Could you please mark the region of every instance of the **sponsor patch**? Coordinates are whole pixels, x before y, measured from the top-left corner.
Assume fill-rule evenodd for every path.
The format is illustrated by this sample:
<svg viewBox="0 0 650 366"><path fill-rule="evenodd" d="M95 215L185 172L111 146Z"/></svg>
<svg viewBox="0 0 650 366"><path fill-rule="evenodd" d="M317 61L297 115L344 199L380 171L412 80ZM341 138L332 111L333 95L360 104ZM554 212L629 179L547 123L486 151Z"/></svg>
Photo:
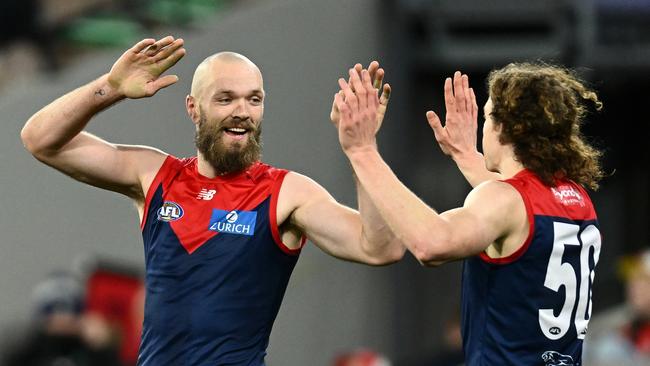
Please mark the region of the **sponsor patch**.
<svg viewBox="0 0 650 366"><path fill-rule="evenodd" d="M571 186L560 186L556 188L550 188L557 201L566 206L574 205L578 205L584 208L585 203L583 198L581 194Z"/></svg>
<svg viewBox="0 0 650 366"><path fill-rule="evenodd" d="M158 220L161 221L168 222L175 221L179 219L183 216L184 212L180 205L174 202L170 201L165 201L158 211Z"/></svg>
<svg viewBox="0 0 650 366"><path fill-rule="evenodd" d="M209 230L217 232L251 236L254 234L257 212L251 211L239 211L235 210L229 211L214 209L210 220Z"/></svg>

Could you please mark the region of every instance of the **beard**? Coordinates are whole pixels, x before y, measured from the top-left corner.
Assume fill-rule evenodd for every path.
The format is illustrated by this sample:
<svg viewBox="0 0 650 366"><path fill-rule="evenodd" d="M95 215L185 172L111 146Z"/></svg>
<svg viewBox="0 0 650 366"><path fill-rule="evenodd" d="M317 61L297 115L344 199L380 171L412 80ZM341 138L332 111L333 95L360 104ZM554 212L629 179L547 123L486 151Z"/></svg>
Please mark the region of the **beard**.
<svg viewBox="0 0 650 366"><path fill-rule="evenodd" d="M254 124L251 119L243 120L228 119L218 123L209 124L203 112L195 136L195 144L198 150L209 164L214 168L216 173L219 175L242 171L249 167L261 158L261 127ZM249 136L247 141L239 142L234 142L229 146L224 144L223 136L226 128L231 128L234 127L247 128Z"/></svg>

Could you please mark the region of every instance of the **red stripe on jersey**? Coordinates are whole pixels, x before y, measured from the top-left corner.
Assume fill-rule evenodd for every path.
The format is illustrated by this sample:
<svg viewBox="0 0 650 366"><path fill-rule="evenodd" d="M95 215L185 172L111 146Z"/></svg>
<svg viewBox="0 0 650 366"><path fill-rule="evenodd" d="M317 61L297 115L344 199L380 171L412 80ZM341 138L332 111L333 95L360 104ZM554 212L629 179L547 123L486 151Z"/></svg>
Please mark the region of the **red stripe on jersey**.
<svg viewBox="0 0 650 366"><path fill-rule="evenodd" d="M149 190L145 203L145 214L142 221L146 223L146 214L150 209L150 202L155 192L161 184L163 189L162 196L164 202L172 202L182 208L182 216L177 219L169 221L169 225L186 251L191 254L216 235L217 231L209 230L213 209L228 211L252 211L271 195L276 182L286 171L274 168L259 162L255 163L245 171L209 178L201 175L198 171L197 158L179 159L168 155ZM173 179L174 185L170 184Z"/></svg>
<svg viewBox="0 0 650 366"><path fill-rule="evenodd" d="M515 252L508 256L499 258L490 258L486 252L480 252L480 258L486 262L493 264L506 264L514 262L522 256L526 252L532 241L535 227L534 222L534 215L529 197L522 191L520 185L511 184L521 196L524 202L529 226L528 236L524 242ZM509 181L505 181L506 183L510 183Z"/></svg>
<svg viewBox="0 0 650 366"><path fill-rule="evenodd" d="M208 240L217 235L216 231L209 230L212 209L247 211L253 210L269 196L274 179L270 179L268 166L260 163L256 163L245 171L211 178L204 177L198 172L196 158L192 158L192 166L187 168L184 174L179 177L175 183L172 191L165 192L164 199L181 205L184 211L182 219L170 222L170 226L177 236L180 242L190 255ZM203 190L212 190L216 191L212 199L206 201L196 196Z"/></svg>
<svg viewBox="0 0 650 366"><path fill-rule="evenodd" d="M300 244L299 248L293 249L289 248L286 244L283 243L279 232L279 227L277 221L277 204L282 183L286 175L287 171L283 171L278 177L272 189L271 203L269 209L269 216L272 236L275 242L280 249L287 254L292 255L298 255L300 252L306 241L306 237L302 235L300 240Z"/></svg>
<svg viewBox="0 0 650 366"><path fill-rule="evenodd" d="M172 173L176 173L178 169L170 169L174 166L179 163L178 159L169 155L168 155L159 169L151 184L148 189L145 199L143 211L143 216L140 225L142 231L146 222L149 208L150 202L154 194L162 182L167 181L168 176Z"/></svg>
<svg viewBox="0 0 650 366"><path fill-rule="evenodd" d="M480 258L486 262L494 264L506 264L514 262L524 254L532 241L534 234L534 215L561 217L573 220L596 220L596 214L590 198L585 189L570 180L559 180L554 188L547 186L531 171L524 169L511 178L502 181L514 187L521 195L525 205L529 224L529 234L523 244L511 255L500 258L491 258L484 252L480 253Z"/></svg>

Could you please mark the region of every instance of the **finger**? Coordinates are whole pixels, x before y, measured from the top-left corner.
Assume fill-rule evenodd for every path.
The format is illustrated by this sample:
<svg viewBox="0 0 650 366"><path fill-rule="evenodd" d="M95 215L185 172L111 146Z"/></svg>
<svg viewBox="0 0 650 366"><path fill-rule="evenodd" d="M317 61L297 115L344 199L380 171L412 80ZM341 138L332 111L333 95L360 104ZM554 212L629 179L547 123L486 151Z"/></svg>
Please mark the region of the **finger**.
<svg viewBox="0 0 650 366"><path fill-rule="evenodd" d="M333 103L332 108L337 110L338 112L338 108L335 101L337 94L344 102L344 94L341 90L336 93L333 99Z"/></svg>
<svg viewBox="0 0 650 366"><path fill-rule="evenodd" d="M428 122L434 133L435 137L438 142L443 141L445 138L446 132L443 126L440 119L435 112L431 111L427 111L426 116Z"/></svg>
<svg viewBox="0 0 650 366"><path fill-rule="evenodd" d="M151 56L156 55L159 51L165 47L166 47L174 41L174 37L172 36L166 36L148 47L144 52L147 56Z"/></svg>
<svg viewBox="0 0 650 366"><path fill-rule="evenodd" d="M355 91L354 92L358 99L358 106L360 110L364 110L367 106L367 92L363 86L362 82L358 73L353 69L349 70L351 81ZM347 93L346 96L347 98Z"/></svg>
<svg viewBox="0 0 650 366"><path fill-rule="evenodd" d="M444 90L444 94L446 113L448 115L456 112L455 106L455 102L453 94L452 83L451 78L447 78L445 79Z"/></svg>
<svg viewBox="0 0 650 366"><path fill-rule="evenodd" d="M360 74L363 68L362 64L358 63L357 63L353 66L352 70L353 69L359 74ZM352 81L350 76L348 79L348 84L354 93L355 90L354 85L352 85Z"/></svg>
<svg viewBox="0 0 650 366"><path fill-rule="evenodd" d="M162 67L163 71L168 69L173 66L184 56L186 52L184 48L180 48L175 51L168 57L160 61L158 64Z"/></svg>
<svg viewBox="0 0 650 366"><path fill-rule="evenodd" d="M462 113L466 111L465 95L463 90L462 81L462 77L460 72L457 70L454 74L453 84L454 92L455 104L458 112Z"/></svg>
<svg viewBox="0 0 650 366"><path fill-rule="evenodd" d="M375 78L376 73L379 68L379 63L376 61L372 61L368 66L368 71L372 80L376 79Z"/></svg>
<svg viewBox="0 0 650 366"><path fill-rule="evenodd" d="M178 39L173 41L170 45L159 51L154 57L154 62L158 62L168 57L173 54L173 53L184 45L184 40L182 39Z"/></svg>
<svg viewBox="0 0 650 366"><path fill-rule="evenodd" d="M177 75L167 75L157 79L151 83L151 87L154 94L161 89L165 88L177 82L179 79Z"/></svg>
<svg viewBox="0 0 650 366"><path fill-rule="evenodd" d="M380 90L381 90L381 85L382 85L385 73L385 71L381 68L379 68L375 74L374 77L374 85L375 89Z"/></svg>
<svg viewBox="0 0 650 366"><path fill-rule="evenodd" d="M462 78L462 84L464 96L465 104L465 110L470 113L470 116L472 110L471 99L468 76L464 74L461 78Z"/></svg>
<svg viewBox="0 0 650 366"><path fill-rule="evenodd" d="M344 100L342 95L339 91L339 93L335 94L334 101L335 104L338 109L340 114L340 118L339 123L343 122L344 123L345 123L349 120L350 116L350 109Z"/></svg>
<svg viewBox="0 0 650 366"><path fill-rule="evenodd" d="M472 115L473 127L476 131L477 126L478 112L478 107L475 94L472 87L471 89L470 87L470 95L472 103Z"/></svg>
<svg viewBox="0 0 650 366"><path fill-rule="evenodd" d="M341 77L338 81L339 85L340 86L342 91L344 92L345 102L350 108L352 110L356 111L358 108L358 102L357 98L355 94L352 90L350 84L349 84L342 78ZM349 69L352 70L354 69Z"/></svg>
<svg viewBox="0 0 650 366"><path fill-rule="evenodd" d="M375 109L379 103L377 93L378 95L378 91L373 87L371 80L370 74L368 70L362 70L362 82L363 86L367 93L367 106L370 108Z"/></svg>
<svg viewBox="0 0 650 366"><path fill-rule="evenodd" d="M146 38L148 39L144 39L136 44L131 48L131 51L135 53L139 53L146 48L155 43L155 40L151 38Z"/></svg>
<svg viewBox="0 0 650 366"><path fill-rule="evenodd" d="M380 99L379 98L379 103L383 106L387 106L388 103L390 98L391 92L392 91L391 86L387 83L388 84L384 84Z"/></svg>

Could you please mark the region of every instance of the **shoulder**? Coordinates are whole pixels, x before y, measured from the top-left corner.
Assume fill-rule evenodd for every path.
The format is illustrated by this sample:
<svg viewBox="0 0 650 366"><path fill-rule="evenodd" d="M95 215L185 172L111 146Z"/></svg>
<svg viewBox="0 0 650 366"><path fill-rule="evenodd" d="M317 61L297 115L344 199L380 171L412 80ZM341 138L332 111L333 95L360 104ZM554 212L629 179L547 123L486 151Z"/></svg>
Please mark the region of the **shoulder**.
<svg viewBox="0 0 650 366"><path fill-rule="evenodd" d="M481 221L499 232L500 236L522 227L527 221L527 208L523 198L519 192L511 185L502 181L486 181L473 189L467 197L464 204L464 209L470 212Z"/></svg>
<svg viewBox="0 0 650 366"><path fill-rule="evenodd" d="M312 179L302 174L290 171L286 174L279 190L277 208L277 218L279 223L283 223L290 217L301 216L297 213L304 212L309 212L311 207L316 207L318 202L322 202L333 199L325 189Z"/></svg>
<svg viewBox="0 0 650 366"><path fill-rule="evenodd" d="M290 194L296 201L303 201L307 200L311 197L323 195L323 194L330 195L322 186L312 179L300 173L290 171L286 173L281 189L281 192Z"/></svg>
<svg viewBox="0 0 650 366"><path fill-rule="evenodd" d="M160 150L155 148L144 146L122 145L118 145L118 149L124 151L127 157L126 163L136 169L139 182L140 182L140 188L137 195L133 197L136 201L140 201L144 200L150 187L156 178L162 171L173 169L174 166L180 167L183 163L183 159L179 159Z"/></svg>
<svg viewBox="0 0 650 366"><path fill-rule="evenodd" d="M124 155L127 160L127 163L136 166L140 171L154 170L158 170L160 167L170 155L159 149L147 146L139 145L116 145L116 148ZM174 158L174 159L178 160L180 159Z"/></svg>
<svg viewBox="0 0 650 366"><path fill-rule="evenodd" d="M486 181L478 185L470 192L465 201L465 206L479 204L488 204L493 207L498 207L503 208L511 205L515 205L522 202L521 196L514 186L504 181L490 180L492 181Z"/></svg>

